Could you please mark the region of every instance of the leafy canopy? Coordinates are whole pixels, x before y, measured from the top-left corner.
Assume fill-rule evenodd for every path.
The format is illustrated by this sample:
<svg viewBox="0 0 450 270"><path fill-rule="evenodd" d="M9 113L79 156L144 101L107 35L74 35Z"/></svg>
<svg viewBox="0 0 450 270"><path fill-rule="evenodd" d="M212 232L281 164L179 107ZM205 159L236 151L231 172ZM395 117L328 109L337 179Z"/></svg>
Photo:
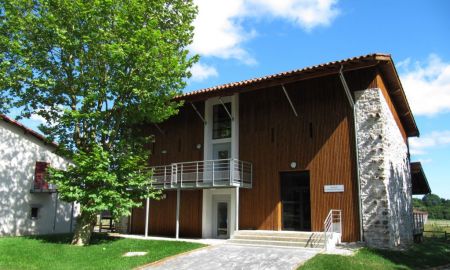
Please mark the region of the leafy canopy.
<svg viewBox="0 0 450 270"><path fill-rule="evenodd" d="M132 204L132 199L150 195L154 192L145 188L149 178L143 170L149 156L144 146L151 138L144 138L138 127L145 123L161 122L176 113L180 104L173 99L185 87L185 79L190 76L189 69L198 57L190 56L187 47L193 40L193 28L191 24L197 11L191 0L175 0L171 1L153 0L0 0L0 112L7 112L10 107L20 108L22 117L37 115L45 119L45 124L40 126L41 131L52 140L56 140L76 165L64 171L51 170L52 179L57 183L61 196L67 200L81 202L82 211L93 212L108 209L118 213L126 213Z"/></svg>

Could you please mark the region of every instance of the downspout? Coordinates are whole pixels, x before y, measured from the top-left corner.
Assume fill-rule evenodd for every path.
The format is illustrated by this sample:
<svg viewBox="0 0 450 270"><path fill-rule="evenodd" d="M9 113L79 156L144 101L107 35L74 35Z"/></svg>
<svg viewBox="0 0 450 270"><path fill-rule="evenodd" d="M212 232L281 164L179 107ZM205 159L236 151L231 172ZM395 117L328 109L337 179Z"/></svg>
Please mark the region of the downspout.
<svg viewBox="0 0 450 270"><path fill-rule="evenodd" d="M69 232L72 233L73 229L73 224L74 208L74 202L72 202L71 207L71 212L70 221L70 225Z"/></svg>
<svg viewBox="0 0 450 270"><path fill-rule="evenodd" d="M355 155L356 175L357 183L358 199L359 221L360 241L362 242L364 238L363 231L363 219L361 195L361 189L360 176L359 163L358 142L357 129L357 125L356 116L357 118L356 109L355 102L354 102L349 88L346 82L343 72L343 65L341 65L339 72L340 79L345 91L353 112L353 119L354 131Z"/></svg>
<svg viewBox="0 0 450 270"><path fill-rule="evenodd" d="M52 232L55 232L56 228L57 211L58 205L58 194L56 191L55 200L54 215L53 225Z"/></svg>

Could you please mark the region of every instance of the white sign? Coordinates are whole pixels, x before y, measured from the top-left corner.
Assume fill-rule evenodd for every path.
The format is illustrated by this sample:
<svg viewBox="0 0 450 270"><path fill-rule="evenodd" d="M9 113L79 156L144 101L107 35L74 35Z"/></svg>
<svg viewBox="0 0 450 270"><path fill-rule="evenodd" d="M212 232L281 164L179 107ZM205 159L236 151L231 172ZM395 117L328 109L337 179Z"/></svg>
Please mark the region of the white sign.
<svg viewBox="0 0 450 270"><path fill-rule="evenodd" d="M324 192L344 192L344 185L324 185Z"/></svg>

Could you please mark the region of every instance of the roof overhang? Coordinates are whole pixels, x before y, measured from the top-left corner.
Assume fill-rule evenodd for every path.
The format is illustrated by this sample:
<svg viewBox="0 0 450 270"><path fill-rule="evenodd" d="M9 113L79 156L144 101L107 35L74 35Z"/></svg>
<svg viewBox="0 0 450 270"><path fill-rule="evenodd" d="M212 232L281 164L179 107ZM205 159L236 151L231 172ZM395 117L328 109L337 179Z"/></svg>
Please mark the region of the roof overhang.
<svg viewBox="0 0 450 270"><path fill-rule="evenodd" d="M431 193L431 190L424 172L422 166L420 162L411 162L410 165L411 169L412 193L414 195L425 195Z"/></svg>
<svg viewBox="0 0 450 270"><path fill-rule="evenodd" d="M344 73L349 71L362 70L375 67L378 67L384 80L385 79L390 96L396 109L408 137L412 137L419 136L419 131L409 105L391 56L388 54L375 53L341 60L290 71L280 73L221 85L194 91L179 96L175 99L190 101L198 101L217 96L227 96L239 93L276 86L332 75L338 75L342 67Z"/></svg>

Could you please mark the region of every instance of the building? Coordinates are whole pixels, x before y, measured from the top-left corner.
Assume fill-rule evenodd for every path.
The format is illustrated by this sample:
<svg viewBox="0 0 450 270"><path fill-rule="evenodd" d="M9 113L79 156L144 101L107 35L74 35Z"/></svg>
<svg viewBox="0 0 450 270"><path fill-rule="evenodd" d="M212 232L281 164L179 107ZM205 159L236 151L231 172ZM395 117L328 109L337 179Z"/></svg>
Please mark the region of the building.
<svg viewBox="0 0 450 270"><path fill-rule="evenodd" d="M421 182L421 177L410 169L408 137L420 136L391 56L386 54L371 54L248 80L222 85L185 94L176 99L185 101L179 113L163 123L146 125L146 131L156 137L150 148L152 155L149 163L154 168L155 187L164 189L163 200L146 202L142 208L134 209L128 225L131 233L140 234L211 238L230 238L237 230L305 231L324 232L324 224L334 212L338 214L342 241L349 242L364 240L370 247L393 248L406 246L413 242L412 183L424 186L416 192L429 192L429 186Z"/></svg>
<svg viewBox="0 0 450 270"><path fill-rule="evenodd" d="M47 166L63 169L69 164L68 160L54 153L57 146L55 143L49 142L41 135L0 113L0 236L34 235L39 234L64 233L72 231L75 221L74 217L77 212L73 204L66 203L59 200L56 188L45 181L45 174Z"/></svg>

